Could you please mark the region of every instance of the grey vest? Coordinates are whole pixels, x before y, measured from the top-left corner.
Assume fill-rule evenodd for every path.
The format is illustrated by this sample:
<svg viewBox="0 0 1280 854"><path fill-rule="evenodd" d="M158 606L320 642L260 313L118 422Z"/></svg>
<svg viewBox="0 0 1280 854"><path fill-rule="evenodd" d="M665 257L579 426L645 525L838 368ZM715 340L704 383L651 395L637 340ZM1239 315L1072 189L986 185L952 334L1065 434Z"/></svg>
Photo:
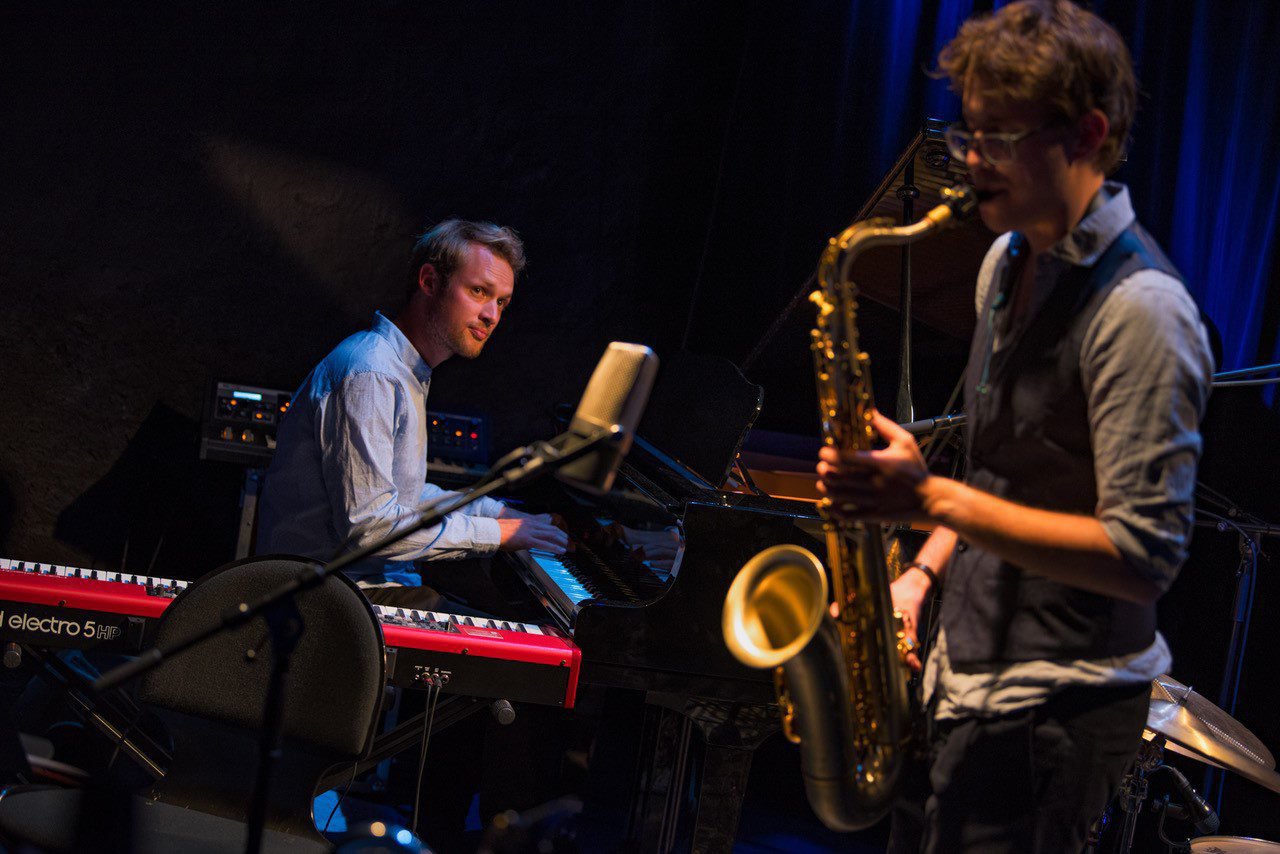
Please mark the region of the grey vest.
<svg viewBox="0 0 1280 854"><path fill-rule="evenodd" d="M969 485L998 496L1044 510L1093 515L1097 500L1086 398L1078 366L1087 327L1112 289L1129 275L1148 268L1182 278L1155 242L1136 222L1123 232L1091 267L1072 267L1029 323L997 353L992 352L995 322L988 320L1003 310L1011 281L1016 281L1026 244L1020 234L1012 235L1004 280L989 291L972 344L965 391L968 417ZM1140 605L1080 590L1016 568L995 555L972 546L957 553L946 576L941 615L953 664L1049 659L1090 659L1137 652L1155 641L1155 605Z"/></svg>

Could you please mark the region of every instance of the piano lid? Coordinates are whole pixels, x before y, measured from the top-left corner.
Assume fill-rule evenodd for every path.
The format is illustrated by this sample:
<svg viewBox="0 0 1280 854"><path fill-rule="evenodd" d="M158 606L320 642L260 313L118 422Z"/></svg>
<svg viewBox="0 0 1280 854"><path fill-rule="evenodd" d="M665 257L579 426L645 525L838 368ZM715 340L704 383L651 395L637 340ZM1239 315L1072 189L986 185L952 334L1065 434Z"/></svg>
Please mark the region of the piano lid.
<svg viewBox="0 0 1280 854"><path fill-rule="evenodd" d="M948 337L968 343L975 325L974 292L978 269L995 236L975 216L967 222L911 246L911 316ZM861 207L852 221L885 216L900 224L916 220L941 201L940 190L967 179L967 170L950 156L943 137L947 122L929 118ZM902 275L900 246L869 250L855 262L852 274L862 296L898 312L900 305ZM803 326L812 324L808 295L817 286L814 274L809 276L742 362L742 371L754 377L756 365L774 340L798 312L804 314Z"/></svg>
<svg viewBox="0 0 1280 854"><path fill-rule="evenodd" d="M733 363L723 357L681 351L662 357L659 373L637 432L642 441L635 444L630 462L641 465L645 462L663 469L663 477L689 484L677 487L673 493L678 497L698 488L697 477L714 489L723 485L746 436L761 410L764 389L747 380ZM686 468L693 471L695 478L680 470Z"/></svg>

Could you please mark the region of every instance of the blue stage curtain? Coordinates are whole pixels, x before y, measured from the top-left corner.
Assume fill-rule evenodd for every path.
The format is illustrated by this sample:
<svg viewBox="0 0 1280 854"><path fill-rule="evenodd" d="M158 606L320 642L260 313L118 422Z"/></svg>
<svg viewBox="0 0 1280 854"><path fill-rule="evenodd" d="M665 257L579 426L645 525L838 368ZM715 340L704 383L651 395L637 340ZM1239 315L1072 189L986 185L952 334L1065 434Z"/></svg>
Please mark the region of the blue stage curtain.
<svg viewBox="0 0 1280 854"><path fill-rule="evenodd" d="M705 269L712 270L691 302L691 328L731 358L742 359L783 310L812 265L815 243L844 227L927 118L958 119L959 100L944 80L930 79L938 52L971 14L991 12L998 0L810 0L786 4L759 2L747 8L738 92L723 110L704 113L725 128L717 166L717 202L708 217ZM1224 341L1223 370L1280 360L1280 288L1275 281L1280 193L1280 66L1268 52L1280 27L1280 0L1099 0L1089 5L1116 27L1133 53L1141 90L1128 161L1115 176L1131 186L1139 217L1168 250ZM743 308L742 323L725 332L717 310L743 281L760 282L759 298ZM762 366L756 369L776 402L788 375Z"/></svg>
<svg viewBox="0 0 1280 854"><path fill-rule="evenodd" d="M1280 31L1280 4L1261 0L1197 0L1187 14L1171 15L1166 3L1143 1L1117 25L1126 31L1146 94L1134 133L1133 152L1124 177L1135 187L1141 217L1159 234L1186 278L1193 295L1216 325L1223 339L1223 369L1232 369L1277 359L1276 331L1263 322L1280 295L1274 276L1275 238L1280 202L1280 162L1275 153L1280 140L1280 67L1274 59L1275 34ZM1119 15L1128 4L1113 2Z"/></svg>
<svg viewBox="0 0 1280 854"><path fill-rule="evenodd" d="M1092 8L1119 29L1133 53L1142 93L1129 160L1116 177L1132 185L1139 216L1168 249L1201 307L1216 325L1223 341L1223 370L1280 360L1280 340L1274 327L1280 293L1275 271L1276 233L1280 218L1280 64L1272 54L1280 27L1280 3L1269 0L1195 0L1177 14L1165 0L1113 1L1092 3ZM902 58L919 40L922 19L932 18L932 51L922 67L933 68L937 52L970 14L1006 5L1002 0L976 4L970 0L938 0L923 5L915 0L899 0L879 25L889 46L883 54L881 102L884 106L876 153L882 166L891 163L900 141L908 138L918 123L903 95L911 84L902 77L922 73L919 59L908 67ZM926 114L952 119L958 112L958 101L941 80L929 84L925 96Z"/></svg>

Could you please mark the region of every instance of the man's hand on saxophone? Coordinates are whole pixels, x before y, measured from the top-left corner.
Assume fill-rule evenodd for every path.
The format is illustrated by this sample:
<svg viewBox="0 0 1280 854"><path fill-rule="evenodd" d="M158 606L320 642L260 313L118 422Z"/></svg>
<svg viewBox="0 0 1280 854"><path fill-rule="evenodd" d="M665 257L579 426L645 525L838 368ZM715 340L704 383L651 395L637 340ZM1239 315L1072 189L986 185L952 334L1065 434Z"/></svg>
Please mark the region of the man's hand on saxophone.
<svg viewBox="0 0 1280 854"><path fill-rule="evenodd" d="M880 450L840 454L833 448L822 448L818 465L818 490L831 500L832 517L846 521L920 522L948 527L969 542L1019 568L1083 590L1135 603L1153 603L1163 590L1159 582L1126 561L1098 517L1036 509L990 494L949 478L929 473L914 438L890 419L874 411L872 424L888 445Z"/></svg>
<svg viewBox="0 0 1280 854"><path fill-rule="evenodd" d="M834 447L824 447L820 453L818 490L831 501L831 513L838 519L846 521L925 521L924 486L931 476L914 437L878 411L872 411L872 424L888 445L880 450L841 453Z"/></svg>

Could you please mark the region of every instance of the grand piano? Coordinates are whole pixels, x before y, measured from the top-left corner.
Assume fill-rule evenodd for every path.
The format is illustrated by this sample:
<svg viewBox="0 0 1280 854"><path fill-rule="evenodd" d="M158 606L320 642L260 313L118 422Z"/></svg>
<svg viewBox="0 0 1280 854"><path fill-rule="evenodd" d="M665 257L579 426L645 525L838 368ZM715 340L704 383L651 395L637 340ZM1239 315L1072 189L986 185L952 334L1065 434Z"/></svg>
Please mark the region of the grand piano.
<svg viewBox="0 0 1280 854"><path fill-rule="evenodd" d="M600 808L608 815L598 824L625 828L627 851L730 851L754 748L778 727L771 673L743 667L726 649L721 634L721 607L740 566L761 549L784 542L800 544L821 555L821 522L813 503L724 488L747 433L760 410L763 392L726 360L683 353L667 358L636 440L611 493L600 499L548 481L521 495L533 509L555 511L566 519L572 540L570 553L560 556L536 552L520 555L514 569L537 600L582 652L581 683L613 690L597 747L625 762L641 757L621 805L588 801L587 812ZM679 543L672 565L656 566L626 540L632 531L663 532ZM643 695L644 710L621 709L619 695Z"/></svg>
<svg viewBox="0 0 1280 854"><path fill-rule="evenodd" d="M635 756L641 757L626 805L626 851L731 851L754 748L779 727L770 672L743 667L727 651L721 633L721 609L729 586L744 562L764 548L794 542L825 558L820 519L812 499L782 497L773 484L783 484L786 495L801 496L805 474L769 478L773 495L758 487L744 464L744 445L763 405L764 389L752 383L727 359L681 353L666 358L637 439L611 495L597 499L553 483L526 497L535 507L560 513L568 521L574 549L566 556L532 553L516 569L525 584L581 650L583 683L643 692L646 709ZM975 222L949 232L936 252L918 253L913 264L927 279L912 308L910 251L867 256L854 272L866 299L899 309L902 348L897 358L882 359L881 370L898 385L894 409L903 421L911 418L910 318L921 318L963 347L972 325L972 283L992 235ZM888 216L911 222L939 201L937 194L962 176L945 151L941 123L931 120L886 176L857 217ZM623 529L677 532L679 555L670 570L652 567L626 543ZM743 364L752 365L788 323L794 325L808 287L803 288ZM799 468L811 471L818 443L815 437L799 456Z"/></svg>

